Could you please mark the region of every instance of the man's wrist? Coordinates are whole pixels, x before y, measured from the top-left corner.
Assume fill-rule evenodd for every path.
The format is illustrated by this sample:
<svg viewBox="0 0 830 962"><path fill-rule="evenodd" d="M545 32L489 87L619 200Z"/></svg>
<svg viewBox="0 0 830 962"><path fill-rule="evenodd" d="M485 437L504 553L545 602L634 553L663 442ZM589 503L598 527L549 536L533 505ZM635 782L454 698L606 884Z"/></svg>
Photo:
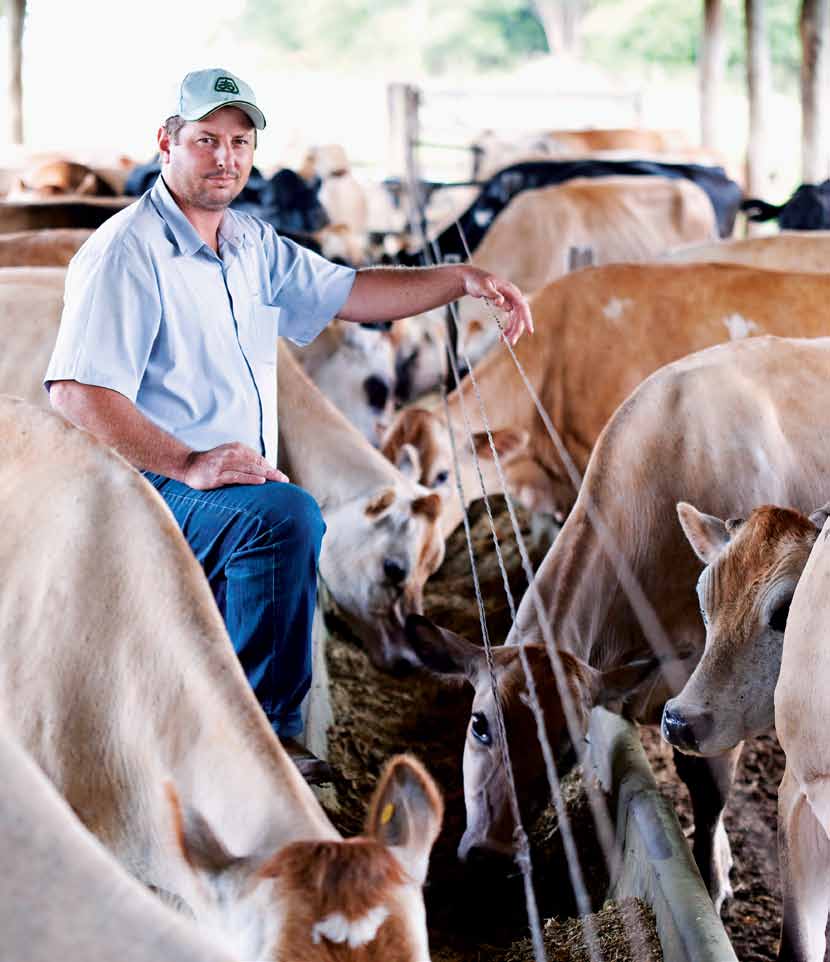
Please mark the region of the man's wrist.
<svg viewBox="0 0 830 962"><path fill-rule="evenodd" d="M184 483L189 471L193 464L195 457L199 452L188 448L183 448L173 462L171 467L169 476L175 480Z"/></svg>

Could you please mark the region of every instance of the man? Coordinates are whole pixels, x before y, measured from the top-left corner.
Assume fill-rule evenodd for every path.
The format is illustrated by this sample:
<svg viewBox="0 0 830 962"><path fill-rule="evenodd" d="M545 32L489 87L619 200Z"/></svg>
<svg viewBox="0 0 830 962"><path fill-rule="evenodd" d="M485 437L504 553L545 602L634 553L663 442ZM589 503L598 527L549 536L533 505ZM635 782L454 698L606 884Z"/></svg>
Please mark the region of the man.
<svg viewBox="0 0 830 962"><path fill-rule="evenodd" d="M181 83L176 103L158 134L162 173L150 191L105 223L74 257L67 274L64 311L57 342L45 379L52 404L69 419L103 439L140 469L166 500L207 576L244 669L275 731L297 757L301 751L292 739L301 731L300 704L310 685L310 634L316 587L316 569L324 526L317 503L277 469L276 339L279 333L302 345L311 341L334 316L357 322L377 322L417 314L467 294L486 298L506 311L505 335L513 340L532 327L528 306L516 287L474 267L458 265L428 269L353 269L337 266L279 236L267 223L227 208L245 185L252 166L256 135L266 124L250 87L225 69L190 72Z"/></svg>

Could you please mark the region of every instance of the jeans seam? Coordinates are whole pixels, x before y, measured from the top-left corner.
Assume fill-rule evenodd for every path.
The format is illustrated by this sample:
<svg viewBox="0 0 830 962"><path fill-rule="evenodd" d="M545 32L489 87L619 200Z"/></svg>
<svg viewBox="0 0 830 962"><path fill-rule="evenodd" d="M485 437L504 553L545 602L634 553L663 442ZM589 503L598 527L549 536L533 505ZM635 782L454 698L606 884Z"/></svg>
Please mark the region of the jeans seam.
<svg viewBox="0 0 830 962"><path fill-rule="evenodd" d="M182 494L165 492L163 497L177 500L196 505L203 508L217 508L222 511L242 516L260 523L263 521L263 516L243 508L235 508ZM291 518L288 516L279 521L263 532L259 535L269 535Z"/></svg>

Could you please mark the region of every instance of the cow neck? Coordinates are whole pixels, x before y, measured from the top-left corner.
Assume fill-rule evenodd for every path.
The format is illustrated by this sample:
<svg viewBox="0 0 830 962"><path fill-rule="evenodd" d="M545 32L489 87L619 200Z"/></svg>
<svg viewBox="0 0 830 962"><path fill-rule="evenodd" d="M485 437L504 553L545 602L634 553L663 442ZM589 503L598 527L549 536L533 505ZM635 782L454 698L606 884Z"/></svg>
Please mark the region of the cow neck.
<svg viewBox="0 0 830 962"><path fill-rule="evenodd" d="M346 502L370 495L383 487L399 488L404 479L394 466L364 438L310 380L287 350L281 347L279 351L279 398L281 453L285 455L285 467L291 481L307 489L317 500L325 511Z"/></svg>
<svg viewBox="0 0 830 962"><path fill-rule="evenodd" d="M497 343L473 369L477 387L483 401L488 425L491 429L522 427L530 424L535 414L535 407L512 358L502 343ZM462 439L466 430L464 413L473 432L485 431L485 423L471 377L467 376L448 396L447 401L453 426ZM544 363L544 345L541 339L525 334L514 350L537 392Z"/></svg>

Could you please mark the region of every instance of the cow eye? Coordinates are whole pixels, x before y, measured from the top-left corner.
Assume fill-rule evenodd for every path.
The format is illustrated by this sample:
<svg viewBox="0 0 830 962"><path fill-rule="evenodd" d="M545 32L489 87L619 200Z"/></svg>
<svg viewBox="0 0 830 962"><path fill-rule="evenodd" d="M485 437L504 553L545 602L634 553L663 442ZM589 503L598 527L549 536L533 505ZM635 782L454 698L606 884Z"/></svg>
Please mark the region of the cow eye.
<svg viewBox="0 0 830 962"><path fill-rule="evenodd" d="M433 487L444 484L448 481L449 473L446 469L437 473L433 482Z"/></svg>
<svg viewBox="0 0 830 962"><path fill-rule="evenodd" d="M486 716L481 712L473 712L471 720L471 729L474 736L481 744L489 746L492 742L489 726Z"/></svg>
<svg viewBox="0 0 830 962"><path fill-rule="evenodd" d="M783 633L786 627L791 601L787 601L779 605L773 612L770 618L769 625L774 631Z"/></svg>

